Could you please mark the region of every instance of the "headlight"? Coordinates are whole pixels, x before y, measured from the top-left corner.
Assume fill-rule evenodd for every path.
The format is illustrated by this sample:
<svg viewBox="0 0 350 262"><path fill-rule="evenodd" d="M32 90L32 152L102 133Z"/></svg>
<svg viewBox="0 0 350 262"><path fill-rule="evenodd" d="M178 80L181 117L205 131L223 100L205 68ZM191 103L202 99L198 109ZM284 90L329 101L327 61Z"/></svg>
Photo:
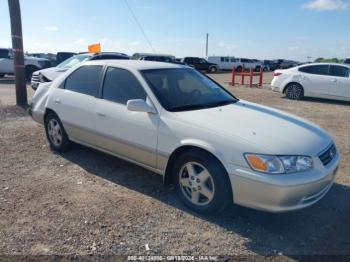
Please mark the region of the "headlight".
<svg viewBox="0 0 350 262"><path fill-rule="evenodd" d="M39 79L40 83L51 82L48 78L43 75L44 74L39 73Z"/></svg>
<svg viewBox="0 0 350 262"><path fill-rule="evenodd" d="M273 156L269 155L249 154L245 154L245 157L250 167L254 170L260 172L272 174L276 174L293 173L306 171L312 169L313 165L312 157L302 156Z"/></svg>
<svg viewBox="0 0 350 262"><path fill-rule="evenodd" d="M313 162L311 157L303 156L284 156L280 158L283 163L284 167L286 173L292 173L306 171L312 169L313 165Z"/></svg>

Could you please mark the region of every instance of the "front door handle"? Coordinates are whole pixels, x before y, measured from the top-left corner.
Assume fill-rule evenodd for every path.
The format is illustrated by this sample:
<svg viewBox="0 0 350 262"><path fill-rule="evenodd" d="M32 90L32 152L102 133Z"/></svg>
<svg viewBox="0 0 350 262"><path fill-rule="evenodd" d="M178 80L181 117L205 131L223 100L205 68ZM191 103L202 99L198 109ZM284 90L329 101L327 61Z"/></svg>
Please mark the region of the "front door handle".
<svg viewBox="0 0 350 262"><path fill-rule="evenodd" d="M54 103L55 101L55 104L61 104L61 103L60 99L55 99Z"/></svg>
<svg viewBox="0 0 350 262"><path fill-rule="evenodd" d="M332 79L332 82L336 83L338 80L336 79Z"/></svg>
<svg viewBox="0 0 350 262"><path fill-rule="evenodd" d="M98 112L97 115L101 117L106 117L106 115L107 114L103 113Z"/></svg>

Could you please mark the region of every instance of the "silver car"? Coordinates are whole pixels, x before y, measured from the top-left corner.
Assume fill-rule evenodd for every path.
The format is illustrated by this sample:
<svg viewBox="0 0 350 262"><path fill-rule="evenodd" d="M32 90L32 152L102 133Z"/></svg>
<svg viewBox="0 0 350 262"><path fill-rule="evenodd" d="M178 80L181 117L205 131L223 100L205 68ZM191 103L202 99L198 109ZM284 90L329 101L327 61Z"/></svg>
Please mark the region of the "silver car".
<svg viewBox="0 0 350 262"><path fill-rule="evenodd" d="M68 150L71 141L97 149L139 165L163 176L164 183L175 183L180 199L191 209L206 214L220 212L233 203L257 209L275 212L291 211L307 207L319 201L331 188L339 165L340 157L337 148L332 139L323 129L307 121L271 108L240 100L232 95L212 80L189 67L175 64L138 61L110 61L87 62L69 70L49 87L44 85L40 86L33 99L31 111L33 119L44 125L49 143L54 150L61 151Z"/></svg>

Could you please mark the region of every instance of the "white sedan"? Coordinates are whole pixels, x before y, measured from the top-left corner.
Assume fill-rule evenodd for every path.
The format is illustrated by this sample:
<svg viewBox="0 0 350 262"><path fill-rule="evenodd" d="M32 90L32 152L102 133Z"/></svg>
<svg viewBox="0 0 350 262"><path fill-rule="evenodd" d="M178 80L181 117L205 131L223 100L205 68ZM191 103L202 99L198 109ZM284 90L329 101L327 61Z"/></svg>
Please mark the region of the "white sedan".
<svg viewBox="0 0 350 262"><path fill-rule="evenodd" d="M233 202L247 207L274 212L290 211L307 207L319 201L331 188L338 168L340 157L336 146L330 136L318 126L296 117L277 110L238 99L208 77L187 66L163 63L136 61L108 61L87 62L71 69L53 82L51 86L41 85L34 96L30 111L33 119L45 126L47 137L52 149L58 151L68 150L71 141L108 153L141 166L162 175L166 184L175 183L180 198L187 206L196 211L207 214L222 211Z"/></svg>
<svg viewBox="0 0 350 262"><path fill-rule="evenodd" d="M273 91L284 93L289 99L298 100L302 99L304 97L312 97L332 99L339 100L350 101L350 67L342 64L320 63L304 65L285 70L276 70L271 85Z"/></svg>

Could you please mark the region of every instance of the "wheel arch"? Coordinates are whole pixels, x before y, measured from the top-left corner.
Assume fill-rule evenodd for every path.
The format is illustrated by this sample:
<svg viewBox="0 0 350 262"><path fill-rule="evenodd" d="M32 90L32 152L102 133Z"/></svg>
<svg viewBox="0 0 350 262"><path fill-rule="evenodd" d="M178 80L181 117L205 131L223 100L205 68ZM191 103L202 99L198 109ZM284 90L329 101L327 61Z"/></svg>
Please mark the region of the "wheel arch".
<svg viewBox="0 0 350 262"><path fill-rule="evenodd" d="M177 158L182 154L189 151L198 151L208 155L209 156L216 160L226 172L227 177L228 175L227 170L223 162L220 158L216 156L216 154L209 149L202 146L191 144L184 144L186 145L182 145L177 148L171 153L169 158L165 169L163 181L164 185L168 185L172 184L173 180L173 174L172 172Z"/></svg>
<svg viewBox="0 0 350 262"><path fill-rule="evenodd" d="M46 118L50 112L51 113L52 113L56 115L57 116L58 116L56 112L50 108L46 108L43 119L45 123Z"/></svg>

